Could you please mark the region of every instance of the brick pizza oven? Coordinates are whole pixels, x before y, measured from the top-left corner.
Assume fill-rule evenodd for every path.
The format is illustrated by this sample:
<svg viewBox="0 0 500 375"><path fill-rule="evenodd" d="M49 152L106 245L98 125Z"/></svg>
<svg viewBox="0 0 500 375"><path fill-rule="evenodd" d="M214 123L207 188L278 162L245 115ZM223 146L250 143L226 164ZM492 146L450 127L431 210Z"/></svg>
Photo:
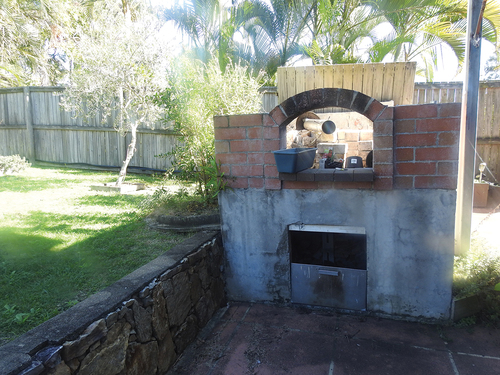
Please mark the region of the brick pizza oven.
<svg viewBox="0 0 500 375"><path fill-rule="evenodd" d="M345 89L325 88L300 93L284 101L269 113L214 117L216 157L232 188L222 192L219 197L226 262L227 298L240 301L268 301L300 303L374 312L378 314L443 319L450 318L454 247L454 224L456 199L460 103L388 106L359 92ZM373 123L373 178L341 178L332 170L311 169L296 173L278 173L273 152L286 147L286 126L303 113L329 107L341 108L360 113Z"/></svg>

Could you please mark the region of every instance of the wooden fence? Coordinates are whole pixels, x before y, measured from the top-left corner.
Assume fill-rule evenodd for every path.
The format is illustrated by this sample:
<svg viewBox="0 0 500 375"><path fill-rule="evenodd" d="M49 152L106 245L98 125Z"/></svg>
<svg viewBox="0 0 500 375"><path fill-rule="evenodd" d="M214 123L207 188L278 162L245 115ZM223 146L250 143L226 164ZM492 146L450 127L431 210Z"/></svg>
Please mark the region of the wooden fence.
<svg viewBox="0 0 500 375"><path fill-rule="evenodd" d="M319 88L342 88L361 92L380 101L387 101L394 100L394 105L412 104L416 66L414 62L393 63L348 64L334 65L321 65L302 67L279 67L277 73L278 95L280 102L301 92Z"/></svg>
<svg viewBox="0 0 500 375"><path fill-rule="evenodd" d="M124 158L129 138L120 136L113 128L111 119L102 123L100 116L88 123L84 122L82 118L74 118L71 113L61 110L59 105L61 88L55 87L27 87L23 88L0 89L0 155L8 155L19 154L33 160L66 163L80 163L104 166L120 166ZM480 83L477 155L477 164L485 161L492 175L486 175L491 179L500 180L500 81ZM171 166L169 160L154 156L171 151L178 143L178 138L171 129L162 124L157 124L153 130L141 125L138 134L138 145L136 154L132 160L131 166L163 170ZM409 104L460 102L462 94L462 83L415 83L412 87L413 98L407 103L408 94L396 100ZM279 88L266 86L263 90L263 112L268 112L285 99L279 95ZM330 71L330 67L320 67L321 74L315 74L314 84L319 86L321 76L325 82L326 73ZM301 84L286 86L310 90L311 81L303 79ZM371 81L363 75L363 87L372 87L372 96L378 89L374 91L374 83L380 79L373 78L371 86L365 83ZM284 80L284 74L285 68L279 68L279 79ZM298 70L311 75L309 68ZM381 100L393 100L388 96L380 96ZM399 78L386 78L393 82L399 82ZM347 78L341 82L348 82L352 78ZM360 88L353 83L352 89ZM335 83L335 70L332 70L334 79ZM289 95L287 90L283 95ZM328 85L330 78L326 78Z"/></svg>
<svg viewBox="0 0 500 375"><path fill-rule="evenodd" d="M62 109L59 104L63 89L58 87L26 87L22 88L0 89L0 155L20 154L32 160L61 163L72 163L120 167L125 157L127 146L130 142L130 136L121 136L113 127L113 116L104 119L99 115L87 122L81 117L76 117ZM136 153L130 164L131 167L164 170L171 166L170 160L154 156L171 151L178 143L178 136L166 125L158 123L151 129L141 124L138 130Z"/></svg>

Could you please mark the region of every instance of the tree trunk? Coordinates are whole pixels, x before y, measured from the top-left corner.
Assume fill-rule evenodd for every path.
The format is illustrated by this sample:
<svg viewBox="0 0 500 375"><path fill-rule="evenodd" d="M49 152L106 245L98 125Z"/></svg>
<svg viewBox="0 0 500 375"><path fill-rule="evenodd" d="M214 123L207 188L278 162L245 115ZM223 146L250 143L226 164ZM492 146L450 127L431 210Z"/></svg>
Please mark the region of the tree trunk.
<svg viewBox="0 0 500 375"><path fill-rule="evenodd" d="M123 182L126 176L128 166L136 150L137 130L138 124L135 124L131 126L131 141L129 145L128 145L126 158L123 162L122 166L120 170L118 179L116 183L116 186L120 186Z"/></svg>

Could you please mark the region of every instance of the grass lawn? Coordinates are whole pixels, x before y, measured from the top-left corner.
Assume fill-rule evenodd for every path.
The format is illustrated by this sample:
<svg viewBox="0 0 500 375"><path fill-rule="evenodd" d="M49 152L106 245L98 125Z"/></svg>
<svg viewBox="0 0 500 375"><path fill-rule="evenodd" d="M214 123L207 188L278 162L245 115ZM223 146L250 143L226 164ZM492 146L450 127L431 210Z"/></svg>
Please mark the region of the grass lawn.
<svg viewBox="0 0 500 375"><path fill-rule="evenodd" d="M153 231L148 229L143 220L147 212L138 207L144 199L144 194L122 195L113 193L90 191L90 185L116 181L116 173L51 168L34 166L17 175L0 177L0 345L31 329L119 279L185 239L189 234ZM143 175L128 175L126 182L143 182L151 186L165 184L160 178Z"/></svg>

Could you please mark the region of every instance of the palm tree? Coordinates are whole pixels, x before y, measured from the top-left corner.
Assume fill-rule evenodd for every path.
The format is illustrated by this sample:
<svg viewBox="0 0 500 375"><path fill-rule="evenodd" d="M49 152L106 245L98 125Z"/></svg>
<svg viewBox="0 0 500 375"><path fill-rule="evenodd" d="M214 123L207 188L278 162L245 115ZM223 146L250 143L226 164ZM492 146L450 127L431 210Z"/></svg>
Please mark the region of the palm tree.
<svg viewBox="0 0 500 375"><path fill-rule="evenodd" d="M310 46L305 48L307 55L312 58L315 64L329 64L352 63L361 62L361 58L358 47L363 39L368 38L373 39L373 30L380 21L380 15L376 10L366 4L366 1L360 0L318 0L317 5L316 16L313 23L312 33L314 38Z"/></svg>
<svg viewBox="0 0 500 375"><path fill-rule="evenodd" d="M304 52L303 42L311 37L311 21L317 6L317 0L294 1L290 0L271 0L267 3L261 0L251 1L253 8L253 18L244 22L244 29L251 43L254 56L251 64L258 69L264 69L269 77L274 77L278 67L286 65L295 56L302 56Z"/></svg>
<svg viewBox="0 0 500 375"><path fill-rule="evenodd" d="M52 59L47 53L47 49L54 46L58 43L63 32L65 19L69 19L66 12L74 7L69 7L67 2L63 0L45 1L21 0L0 0L0 86L15 86L31 84L53 84L57 74L58 66L57 61Z"/></svg>
<svg viewBox="0 0 500 375"><path fill-rule="evenodd" d="M411 61L420 58L425 65L421 69L428 81L432 81L434 67L436 66L438 54L443 45L449 46L461 64L464 60L466 37L467 0L373 0L372 5L383 17L391 27L392 32L383 38L376 40L370 52L369 61L381 61L391 54L394 61ZM500 7L498 1L494 0L488 3L483 24L483 37L496 44L498 40L498 32L500 28Z"/></svg>

